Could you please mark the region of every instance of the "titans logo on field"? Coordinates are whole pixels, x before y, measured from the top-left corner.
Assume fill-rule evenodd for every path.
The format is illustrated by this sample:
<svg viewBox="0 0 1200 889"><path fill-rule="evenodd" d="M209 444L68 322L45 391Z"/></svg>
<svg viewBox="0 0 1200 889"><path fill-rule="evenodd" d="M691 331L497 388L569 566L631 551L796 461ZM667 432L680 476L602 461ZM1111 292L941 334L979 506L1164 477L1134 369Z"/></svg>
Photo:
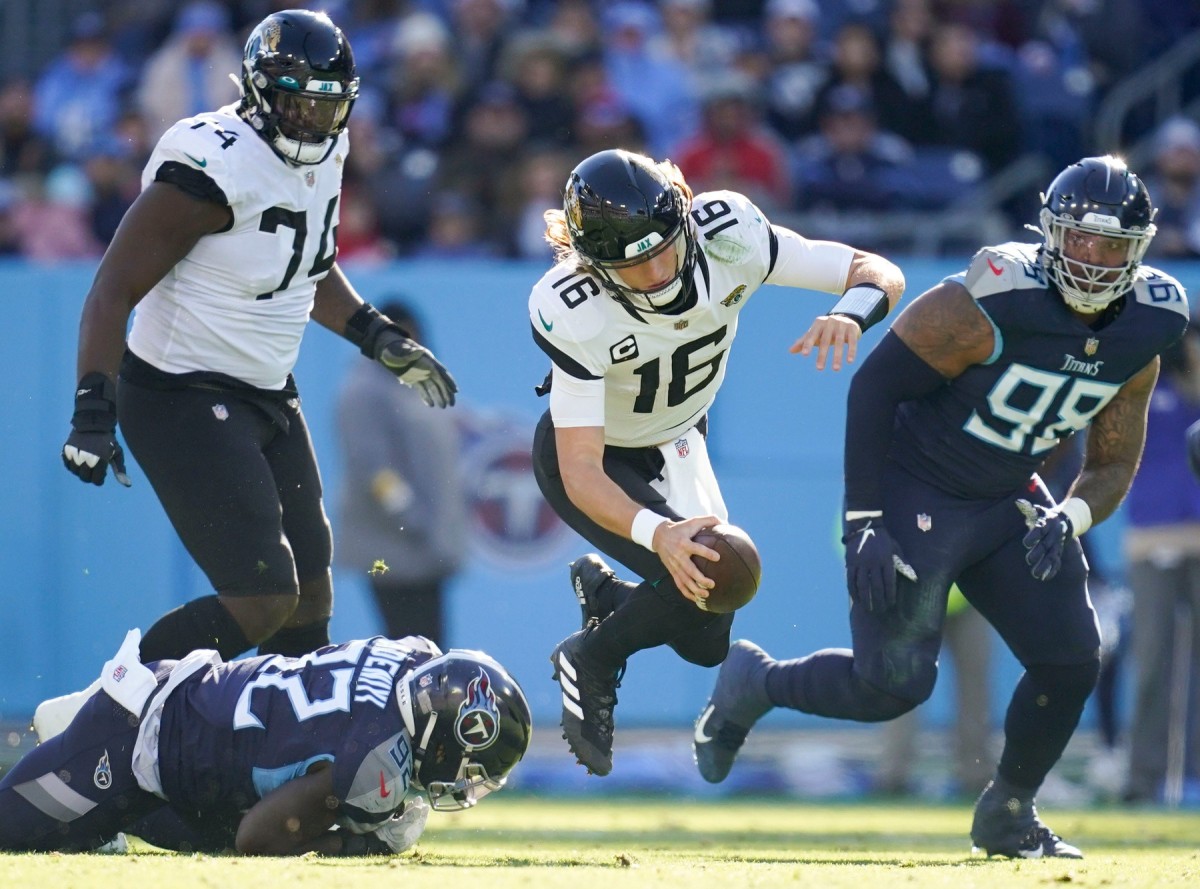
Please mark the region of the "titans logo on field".
<svg viewBox="0 0 1200 889"><path fill-rule="evenodd" d="M465 699L460 706L454 728L456 739L468 751L485 749L495 742L499 734L499 714L490 678L484 669L480 668L479 675L468 683Z"/></svg>

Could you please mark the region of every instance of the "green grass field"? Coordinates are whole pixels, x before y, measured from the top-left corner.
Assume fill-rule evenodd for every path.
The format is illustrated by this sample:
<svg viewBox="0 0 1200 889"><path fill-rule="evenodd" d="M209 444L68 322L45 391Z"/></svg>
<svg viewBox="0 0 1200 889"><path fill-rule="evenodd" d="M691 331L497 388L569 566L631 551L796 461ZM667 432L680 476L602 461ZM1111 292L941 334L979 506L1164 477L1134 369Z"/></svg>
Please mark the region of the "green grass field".
<svg viewBox="0 0 1200 889"><path fill-rule="evenodd" d="M1092 887L1189 887L1200 886L1200 813L1126 810L1046 811L1047 821L1088 855L1084 861L1009 861L971 856L969 849L970 806L820 805L778 802L581 799L544 801L515 796L490 799L470 813L436 814L418 847L392 859L258 859L176 855L136 846L130 855L0 855L0 873L6 886L57 889L127 889L131 886L281 889L375 886L383 879L403 887L445 887L611 889L808 886L836 889L918 889L922 887L993 887L1073 885Z"/></svg>

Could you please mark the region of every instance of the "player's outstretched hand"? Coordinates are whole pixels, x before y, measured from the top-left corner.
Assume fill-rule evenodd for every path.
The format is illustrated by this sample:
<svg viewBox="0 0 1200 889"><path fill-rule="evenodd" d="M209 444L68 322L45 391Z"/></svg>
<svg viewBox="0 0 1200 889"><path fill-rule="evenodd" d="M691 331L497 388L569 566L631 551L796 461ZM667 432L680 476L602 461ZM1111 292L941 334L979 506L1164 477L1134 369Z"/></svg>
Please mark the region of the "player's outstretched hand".
<svg viewBox="0 0 1200 889"><path fill-rule="evenodd" d="M1065 514L1051 510L1020 498L1015 502L1029 529L1022 542L1027 551L1026 560L1035 579L1043 581L1053 578L1060 570L1065 543L1075 535L1071 521Z"/></svg>
<svg viewBox="0 0 1200 889"><path fill-rule="evenodd" d="M115 401L115 388L112 382L102 374L94 372L84 375L76 389L75 410L71 422L73 428L62 449L62 459L66 469L82 480L99 486L104 484L108 468L112 467L114 476L121 485L129 487L131 482L126 472L123 450L116 438L117 419Z"/></svg>
<svg viewBox="0 0 1200 889"><path fill-rule="evenodd" d="M395 330L387 330L380 334L376 343L375 358L396 376L400 382L417 390L423 400L428 406L443 408L454 404L457 385L450 373L434 356L429 350Z"/></svg>
<svg viewBox="0 0 1200 889"><path fill-rule="evenodd" d="M840 315L824 315L816 318L807 332L790 347L789 351L793 354L810 355L813 349L817 349L816 370L824 370L828 356L832 358L832 370L837 371L845 364L853 363L856 357L858 342L862 334L859 324L849 317Z"/></svg>
<svg viewBox="0 0 1200 889"><path fill-rule="evenodd" d="M917 579L916 571L905 561L898 544L894 541L880 517L864 517L846 521L843 542L846 548L845 557L848 590L853 600L868 611L881 613L894 607L897 593L897 572L913 582Z"/></svg>
<svg viewBox="0 0 1200 889"><path fill-rule="evenodd" d="M662 560L676 586L685 597L694 602L699 598L705 598L714 584L691 559L695 554L711 561L719 561L721 554L691 539L702 529L719 524L721 520L716 516L708 515L677 522L665 521L654 530L654 550Z"/></svg>

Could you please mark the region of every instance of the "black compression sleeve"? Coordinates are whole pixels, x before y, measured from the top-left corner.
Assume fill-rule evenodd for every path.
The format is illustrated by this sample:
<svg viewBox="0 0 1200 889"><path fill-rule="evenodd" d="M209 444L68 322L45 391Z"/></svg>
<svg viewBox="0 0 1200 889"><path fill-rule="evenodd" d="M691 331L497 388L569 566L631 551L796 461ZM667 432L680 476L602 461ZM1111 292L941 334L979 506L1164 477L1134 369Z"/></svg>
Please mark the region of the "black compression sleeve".
<svg viewBox="0 0 1200 889"><path fill-rule="evenodd" d="M892 439L897 407L902 402L919 398L946 384L946 379L908 347L898 335L889 330L877 347L871 352L853 377L848 398L844 464L846 511L877 510L882 508L881 477Z"/></svg>

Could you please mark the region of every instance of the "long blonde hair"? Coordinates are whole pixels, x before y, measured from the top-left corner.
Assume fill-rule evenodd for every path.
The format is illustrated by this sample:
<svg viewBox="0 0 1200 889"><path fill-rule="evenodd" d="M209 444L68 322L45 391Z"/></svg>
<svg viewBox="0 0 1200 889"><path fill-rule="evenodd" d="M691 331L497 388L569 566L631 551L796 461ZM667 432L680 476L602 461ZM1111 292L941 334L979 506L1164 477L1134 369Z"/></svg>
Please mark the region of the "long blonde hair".
<svg viewBox="0 0 1200 889"><path fill-rule="evenodd" d="M564 210L561 207L544 211L546 227L544 237L553 250L555 262L562 262L574 257L577 265L587 265L586 258L578 254L573 248ZM668 159L658 162L647 156L633 152L626 152L635 161L655 171L681 192L683 207L690 208L693 195L692 190L678 166Z"/></svg>

